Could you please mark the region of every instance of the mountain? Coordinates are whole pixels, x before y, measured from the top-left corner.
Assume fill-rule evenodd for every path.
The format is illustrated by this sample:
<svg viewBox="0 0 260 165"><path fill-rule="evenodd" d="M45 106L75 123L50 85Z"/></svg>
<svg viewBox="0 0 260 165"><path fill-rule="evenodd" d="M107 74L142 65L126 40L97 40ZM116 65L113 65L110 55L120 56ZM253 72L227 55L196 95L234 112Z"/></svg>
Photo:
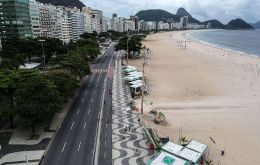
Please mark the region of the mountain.
<svg viewBox="0 0 260 165"><path fill-rule="evenodd" d="M209 20L202 23L206 25L209 23L211 24L211 28L214 29L224 29L225 27L225 25L224 25L219 21L215 19L211 20Z"/></svg>
<svg viewBox="0 0 260 165"><path fill-rule="evenodd" d="M176 15L171 13L164 10L158 9L151 9L147 10L142 10L140 11L135 15L139 17L139 20L149 21L153 21L160 22L158 21L173 22L179 22L181 17L181 15ZM201 22L192 17L189 17L189 22L194 23L199 23Z"/></svg>
<svg viewBox="0 0 260 165"><path fill-rule="evenodd" d="M185 9L181 7L181 8L178 9L176 13L176 15L183 16L193 17L185 10Z"/></svg>
<svg viewBox="0 0 260 165"><path fill-rule="evenodd" d="M257 22L253 24L250 24L256 29L260 29L260 21Z"/></svg>
<svg viewBox="0 0 260 165"><path fill-rule="evenodd" d="M45 3L49 3L53 5L56 5L70 7L74 7L81 8L86 6L79 0L35 0L38 2Z"/></svg>
<svg viewBox="0 0 260 165"><path fill-rule="evenodd" d="M224 27L227 29L235 30L244 29L254 29L254 27L244 21L245 20L239 19L234 19L236 20L232 20Z"/></svg>

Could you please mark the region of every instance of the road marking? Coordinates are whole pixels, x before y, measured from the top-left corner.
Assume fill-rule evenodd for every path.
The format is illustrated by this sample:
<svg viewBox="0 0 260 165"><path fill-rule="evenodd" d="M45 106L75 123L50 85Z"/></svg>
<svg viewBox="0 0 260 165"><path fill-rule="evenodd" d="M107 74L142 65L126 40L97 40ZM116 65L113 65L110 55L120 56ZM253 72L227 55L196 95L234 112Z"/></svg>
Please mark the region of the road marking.
<svg viewBox="0 0 260 165"><path fill-rule="evenodd" d="M87 89L85 92L85 96L87 93Z"/></svg>
<svg viewBox="0 0 260 165"><path fill-rule="evenodd" d="M63 146L62 151L63 152L66 146L66 141Z"/></svg>
<svg viewBox="0 0 260 165"><path fill-rule="evenodd" d="M108 125L106 123L106 129Z"/></svg>
<svg viewBox="0 0 260 165"><path fill-rule="evenodd" d="M85 130L86 127L86 123L85 121L84 128Z"/></svg>
<svg viewBox="0 0 260 165"><path fill-rule="evenodd" d="M80 150L81 144L81 140L78 147L78 152Z"/></svg>
<svg viewBox="0 0 260 165"><path fill-rule="evenodd" d="M71 129L72 129L74 125L74 120L70 128Z"/></svg>
<svg viewBox="0 0 260 165"><path fill-rule="evenodd" d="M106 146L106 140L105 142L105 148Z"/></svg>
<svg viewBox="0 0 260 165"><path fill-rule="evenodd" d="M92 81L95 74L96 73L94 73L91 78L90 82L88 86L89 87Z"/></svg>
<svg viewBox="0 0 260 165"><path fill-rule="evenodd" d="M100 78L101 74L100 72L97 82L98 82Z"/></svg>
<svg viewBox="0 0 260 165"><path fill-rule="evenodd" d="M94 93L95 95L95 91L94 89Z"/></svg>
<svg viewBox="0 0 260 165"><path fill-rule="evenodd" d="M90 112L90 108L88 111L88 115Z"/></svg>
<svg viewBox="0 0 260 165"><path fill-rule="evenodd" d="M82 104L84 101L84 97L82 100Z"/></svg>
<svg viewBox="0 0 260 165"><path fill-rule="evenodd" d="M93 104L93 97L91 101Z"/></svg>
<svg viewBox="0 0 260 165"><path fill-rule="evenodd" d="M77 115L79 113L80 109L80 107L77 112Z"/></svg>

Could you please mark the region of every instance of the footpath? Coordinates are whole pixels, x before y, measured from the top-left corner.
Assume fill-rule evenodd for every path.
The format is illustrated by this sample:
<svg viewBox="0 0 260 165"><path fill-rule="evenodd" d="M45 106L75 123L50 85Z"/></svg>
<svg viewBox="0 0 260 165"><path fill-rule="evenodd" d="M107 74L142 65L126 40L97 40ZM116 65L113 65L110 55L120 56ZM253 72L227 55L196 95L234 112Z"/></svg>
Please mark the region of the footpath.
<svg viewBox="0 0 260 165"><path fill-rule="evenodd" d="M123 77L122 68L123 56L123 52L118 52L117 57L115 61L112 95L112 108L113 112L112 119L113 119L112 126L112 142L113 146L112 153L113 165L131 165L136 164L141 165L145 165L150 156L153 153L149 152L149 148L147 144L147 140L144 135L143 128L143 124L141 123L139 115L137 111L131 109L131 102L132 100L130 94L129 88L124 84Z"/></svg>

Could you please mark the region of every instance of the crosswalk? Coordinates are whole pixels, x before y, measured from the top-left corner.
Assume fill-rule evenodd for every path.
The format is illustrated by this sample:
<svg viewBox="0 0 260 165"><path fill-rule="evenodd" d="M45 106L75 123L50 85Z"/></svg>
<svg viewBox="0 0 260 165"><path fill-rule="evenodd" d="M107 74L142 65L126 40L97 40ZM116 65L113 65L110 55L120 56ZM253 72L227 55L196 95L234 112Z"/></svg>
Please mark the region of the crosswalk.
<svg viewBox="0 0 260 165"><path fill-rule="evenodd" d="M106 69L91 69L90 68L91 72L98 73L104 73L105 71L105 73L109 71Z"/></svg>

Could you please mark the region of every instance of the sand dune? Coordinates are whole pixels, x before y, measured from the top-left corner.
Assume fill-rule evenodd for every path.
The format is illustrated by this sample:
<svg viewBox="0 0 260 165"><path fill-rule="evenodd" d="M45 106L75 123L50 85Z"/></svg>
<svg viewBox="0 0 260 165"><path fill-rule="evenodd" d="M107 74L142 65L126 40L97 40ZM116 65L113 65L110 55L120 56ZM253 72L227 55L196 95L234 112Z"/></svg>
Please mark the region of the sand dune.
<svg viewBox="0 0 260 165"><path fill-rule="evenodd" d="M178 134L181 127L184 136L190 139L196 139L207 144L211 145L210 154L211 159L217 164L235 165L240 164L260 164L260 157L258 156L260 152L260 77L259 73L260 63L260 58L256 58L203 44L194 40L186 43L186 50L183 42L178 42L186 40L183 36L183 32L169 32L167 33L159 33L148 36L143 43L153 51L152 59L150 65L146 66L145 71L150 92L149 96L145 97L145 108L146 112L152 109L160 109L167 115L168 125L164 126L160 126L152 124L162 136L169 136L171 140L177 142ZM142 67L142 59L130 60L130 64ZM217 144L210 144L209 136L213 137ZM223 148L226 151L224 156L220 156L220 152Z"/></svg>

